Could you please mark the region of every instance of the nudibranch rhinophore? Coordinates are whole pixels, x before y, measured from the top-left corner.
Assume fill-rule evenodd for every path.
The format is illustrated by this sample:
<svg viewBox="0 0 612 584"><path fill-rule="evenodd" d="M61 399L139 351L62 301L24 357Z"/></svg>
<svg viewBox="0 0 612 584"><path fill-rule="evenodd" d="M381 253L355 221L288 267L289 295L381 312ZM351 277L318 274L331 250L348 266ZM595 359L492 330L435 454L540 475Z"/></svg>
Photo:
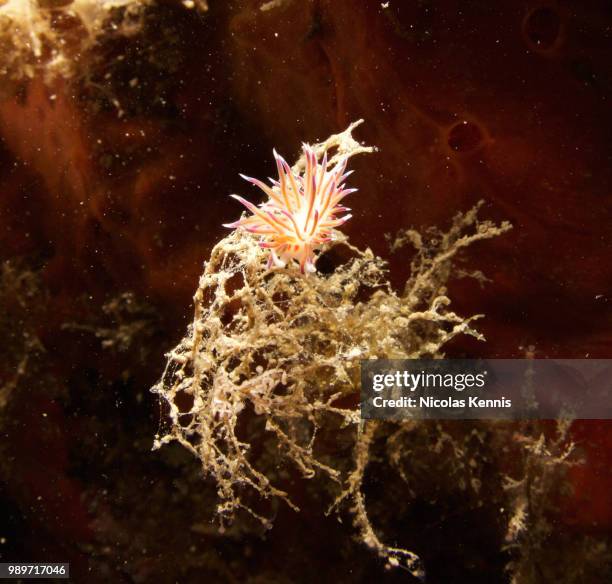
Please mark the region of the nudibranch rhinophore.
<svg viewBox="0 0 612 584"><path fill-rule="evenodd" d="M267 267L283 267L296 260L302 273L314 272L316 259L314 251L333 239L332 229L345 223L352 215L337 216L351 210L339 204L345 196L358 190L345 188L345 180L353 171L345 172L349 157L343 157L329 171L327 152L324 153L320 164L313 148L304 143L305 169L303 174L294 171L280 155L273 151L278 171L278 180L270 179L271 187L259 180L241 175L244 179L260 188L269 199L258 206L237 195L230 195L246 207L253 214L223 226L230 228L241 228L251 233L261 236L260 247L271 250Z"/></svg>

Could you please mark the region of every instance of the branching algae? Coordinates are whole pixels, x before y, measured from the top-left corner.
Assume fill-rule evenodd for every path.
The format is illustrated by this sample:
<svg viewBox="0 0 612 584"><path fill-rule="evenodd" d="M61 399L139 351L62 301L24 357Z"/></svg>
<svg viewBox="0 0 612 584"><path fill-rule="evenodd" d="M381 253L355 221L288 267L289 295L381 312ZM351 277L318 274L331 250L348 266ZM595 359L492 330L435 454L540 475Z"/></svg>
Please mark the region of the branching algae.
<svg viewBox="0 0 612 584"><path fill-rule="evenodd" d="M370 520L362 486L374 436L387 425L398 426L397 422L368 421L362 428L357 405L359 398L359 363L362 358L441 358L445 344L460 333L482 338L472 325L478 315L465 318L450 310L446 287L456 253L467 245L507 232L511 225L477 220L477 207L466 214L456 216L449 232L440 236L436 250L430 249L415 232L406 232L396 243L396 248L409 241L416 247L411 276L401 294L393 290L386 276L386 263L370 251L356 248L339 232L332 230L338 219L328 217L325 232L305 252L303 223L289 229L291 213L312 224L324 216L319 205L326 205L326 197L317 198L316 187L331 179L336 198L340 196L345 160L358 153L372 151L354 140L351 133L359 121L340 134L306 149L292 170L278 158L280 179L264 189L271 200L260 207L247 204L254 217L233 224L238 228L214 246L195 295L195 316L184 339L170 352L163 377L153 389L169 407L170 424L167 432L156 436L155 448L176 440L200 459L204 472L216 481L219 499L218 514L224 526L242 509L270 527L270 513L259 512L258 500L281 500L298 512L289 487L281 488L284 478L278 469L293 467L305 478L327 480L326 494L331 491L328 513L343 506L350 511L361 539L391 566L402 566L417 575L421 574L416 554L383 544ZM316 247L320 247L319 270L325 255L326 273L301 274L314 269ZM283 187L287 196L306 197L304 207L296 197L282 217ZM259 454L261 442L274 444L269 457ZM284 247L296 238L300 249ZM331 433L339 438L335 442L325 438ZM268 247L275 253L271 267ZM284 188L297 177L294 185Z"/></svg>

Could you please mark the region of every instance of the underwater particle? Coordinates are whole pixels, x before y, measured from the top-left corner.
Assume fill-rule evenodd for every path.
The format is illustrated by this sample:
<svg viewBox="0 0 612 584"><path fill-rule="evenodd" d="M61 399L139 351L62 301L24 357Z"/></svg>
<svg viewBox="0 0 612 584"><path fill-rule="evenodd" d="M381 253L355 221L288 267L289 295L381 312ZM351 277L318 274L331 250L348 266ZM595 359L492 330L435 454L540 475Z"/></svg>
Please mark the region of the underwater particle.
<svg viewBox="0 0 612 584"><path fill-rule="evenodd" d="M284 267L296 260L302 273L314 272L316 259L314 251L333 240L332 230L350 220L351 214L337 215L351 210L339 204L347 195L358 190L345 188L344 181L353 171L345 172L348 159L345 155L330 169L326 150L320 163L314 149L307 144L303 144L305 168L303 173L297 172L274 150L279 180L270 179L271 187L256 179L240 175L247 181L257 186L268 196L268 200L258 207L238 195L230 195L243 204L253 215L223 226L234 229L239 228L261 236L260 247L270 250L268 266Z"/></svg>

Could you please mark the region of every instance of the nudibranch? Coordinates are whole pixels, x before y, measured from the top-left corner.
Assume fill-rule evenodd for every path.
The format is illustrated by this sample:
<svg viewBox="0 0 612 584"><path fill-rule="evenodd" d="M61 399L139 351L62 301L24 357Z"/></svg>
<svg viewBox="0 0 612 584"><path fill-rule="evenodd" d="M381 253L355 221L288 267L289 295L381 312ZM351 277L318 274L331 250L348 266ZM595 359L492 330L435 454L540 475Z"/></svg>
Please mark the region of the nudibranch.
<svg viewBox="0 0 612 584"><path fill-rule="evenodd" d="M278 171L278 180L270 179L271 187L257 179L239 175L245 180L260 188L269 199L258 206L237 195L231 195L248 209L252 215L223 226L230 228L240 228L261 237L259 244L262 248L270 250L268 266L284 267L297 260L302 273L314 272L316 259L315 251L333 238L332 230L350 220L351 214L339 215L351 210L339 204L347 195L358 190L345 188L345 180L353 171L345 172L349 157L343 157L328 171L328 157L325 151L320 164L313 148L304 143L305 170L301 173L294 171L280 155L273 151Z"/></svg>

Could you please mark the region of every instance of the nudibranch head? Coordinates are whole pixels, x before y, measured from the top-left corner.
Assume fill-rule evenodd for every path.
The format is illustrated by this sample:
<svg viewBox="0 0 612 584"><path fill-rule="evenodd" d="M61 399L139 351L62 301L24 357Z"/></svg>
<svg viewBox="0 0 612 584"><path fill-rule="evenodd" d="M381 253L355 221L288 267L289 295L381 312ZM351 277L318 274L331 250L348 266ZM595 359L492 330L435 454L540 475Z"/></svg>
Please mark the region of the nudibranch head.
<svg viewBox="0 0 612 584"><path fill-rule="evenodd" d="M352 171L345 172L348 158L344 157L329 170L327 152L324 153L320 164L314 150L304 143L305 168L303 174L293 170L281 156L274 151L279 180L270 179L271 186L252 178L241 175L244 179L260 188L269 199L258 206L237 195L230 195L246 207L253 215L223 226L230 228L240 228L262 237L258 245L270 251L268 266L284 267L289 263L298 262L302 273L315 272L315 250L333 239L332 230L350 219L351 214L339 215L351 210L339 204L347 195L358 190L345 188L344 182Z"/></svg>

